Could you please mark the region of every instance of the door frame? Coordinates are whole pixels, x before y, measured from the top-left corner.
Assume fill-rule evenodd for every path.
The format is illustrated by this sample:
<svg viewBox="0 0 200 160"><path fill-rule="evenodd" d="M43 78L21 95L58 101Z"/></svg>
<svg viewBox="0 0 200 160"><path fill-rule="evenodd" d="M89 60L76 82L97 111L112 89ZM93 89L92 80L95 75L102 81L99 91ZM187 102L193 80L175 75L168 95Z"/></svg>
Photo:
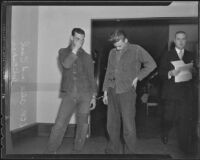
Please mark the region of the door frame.
<svg viewBox="0 0 200 160"><path fill-rule="evenodd" d="M127 18L103 19L91 19L91 52L92 50L92 46L93 28L94 22L102 22L115 23L121 21L133 21L133 23L139 23L145 25L143 24L150 23L168 24L197 24L199 27L200 23L200 17L155 17L151 18L151 17L149 18ZM195 85L196 87L197 94L199 94L198 97L199 98L197 104L198 102L198 120L196 125L198 134L197 132L197 134L199 143L200 143L200 105L199 107L200 99L200 78ZM196 57L198 57L197 68L198 66L198 78L200 75L200 52L200 43L198 40L198 51ZM200 31L198 30L199 33L198 34L200 38ZM200 148L200 144L197 145L199 145L198 148ZM98 81L97 84L98 86Z"/></svg>

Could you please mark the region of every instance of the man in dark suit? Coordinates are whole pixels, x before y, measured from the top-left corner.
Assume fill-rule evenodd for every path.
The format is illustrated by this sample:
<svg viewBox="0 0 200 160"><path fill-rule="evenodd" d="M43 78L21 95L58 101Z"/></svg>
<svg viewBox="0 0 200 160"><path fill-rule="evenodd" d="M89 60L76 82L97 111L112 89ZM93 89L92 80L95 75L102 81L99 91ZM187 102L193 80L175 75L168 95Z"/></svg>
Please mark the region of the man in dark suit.
<svg viewBox="0 0 200 160"><path fill-rule="evenodd" d="M192 114L194 105L192 104L193 100L193 79L184 80L179 82L176 78L181 72L181 70L174 67L172 62L180 60L187 64L191 63L192 66L188 70L192 75L193 78L195 71L194 66L194 58L193 54L185 49L186 41L186 33L182 31L178 31L175 35L174 44L175 42L175 48L165 53L161 58L160 64L158 72L162 80L162 89L161 94L163 105L162 128L162 132L161 139L165 145L168 141L169 130L170 131L174 124L177 124L177 133L178 141L180 146L183 150L187 150L187 138L189 135L191 130L189 129L193 116Z"/></svg>

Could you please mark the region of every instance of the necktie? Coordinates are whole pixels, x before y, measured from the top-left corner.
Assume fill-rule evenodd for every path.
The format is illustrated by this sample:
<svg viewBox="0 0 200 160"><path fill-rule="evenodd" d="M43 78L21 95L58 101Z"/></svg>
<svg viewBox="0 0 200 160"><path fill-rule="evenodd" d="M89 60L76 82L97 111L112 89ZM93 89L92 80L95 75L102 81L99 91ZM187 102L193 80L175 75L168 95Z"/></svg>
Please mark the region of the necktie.
<svg viewBox="0 0 200 160"><path fill-rule="evenodd" d="M179 54L179 58L182 59L183 57L184 51L182 50L180 50Z"/></svg>

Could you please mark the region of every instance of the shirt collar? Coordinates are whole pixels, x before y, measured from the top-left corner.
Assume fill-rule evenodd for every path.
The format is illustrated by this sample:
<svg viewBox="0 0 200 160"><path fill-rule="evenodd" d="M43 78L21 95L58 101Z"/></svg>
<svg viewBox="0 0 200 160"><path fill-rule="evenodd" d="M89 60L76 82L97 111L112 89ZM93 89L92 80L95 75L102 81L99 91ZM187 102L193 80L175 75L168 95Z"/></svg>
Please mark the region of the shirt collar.
<svg viewBox="0 0 200 160"><path fill-rule="evenodd" d="M126 52L129 46L129 42L128 41L123 49L123 52Z"/></svg>
<svg viewBox="0 0 200 160"><path fill-rule="evenodd" d="M126 52L128 49L130 43L128 42L127 42L123 49L121 51L122 54ZM118 52L117 48L116 51L117 52Z"/></svg>
<svg viewBox="0 0 200 160"><path fill-rule="evenodd" d="M175 48L176 52L179 54L181 50L176 47ZM184 53L184 49L182 49L183 51Z"/></svg>

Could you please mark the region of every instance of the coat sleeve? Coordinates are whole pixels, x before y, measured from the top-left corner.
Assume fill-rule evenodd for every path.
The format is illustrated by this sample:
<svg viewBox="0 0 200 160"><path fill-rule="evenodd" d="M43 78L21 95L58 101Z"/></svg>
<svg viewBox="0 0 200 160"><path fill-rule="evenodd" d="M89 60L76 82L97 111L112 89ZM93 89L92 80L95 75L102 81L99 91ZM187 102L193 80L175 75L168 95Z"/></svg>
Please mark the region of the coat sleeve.
<svg viewBox="0 0 200 160"><path fill-rule="evenodd" d="M61 64L64 68L71 68L72 66L72 65L77 58L77 56L71 52L66 54L64 54L63 49L60 49L59 52L59 60Z"/></svg>
<svg viewBox="0 0 200 160"><path fill-rule="evenodd" d="M173 69L173 66L170 64L169 59L169 52L165 52L161 57L159 65L158 70L159 77L163 80L168 80L168 72Z"/></svg>
<svg viewBox="0 0 200 160"><path fill-rule="evenodd" d="M94 76L94 63L90 55L86 53L87 55L87 59L86 64L87 66L88 78L90 85L91 88L93 93L92 93L95 97L97 94L97 87Z"/></svg>
<svg viewBox="0 0 200 160"><path fill-rule="evenodd" d="M112 77L110 76L113 74L114 70L113 66L111 65L112 57L112 49L109 54L108 62L105 76L103 86L103 91L107 91L109 86L109 82Z"/></svg>
<svg viewBox="0 0 200 160"><path fill-rule="evenodd" d="M150 74L157 66L155 62L148 52L144 49L142 47L138 46L139 61L143 64L144 67L139 71L138 78L140 81Z"/></svg>
<svg viewBox="0 0 200 160"><path fill-rule="evenodd" d="M193 75L194 78L197 78L198 74L198 62L196 61L195 54L193 52L189 52L190 56L191 54L190 58L190 62L193 62L193 67L191 71Z"/></svg>

